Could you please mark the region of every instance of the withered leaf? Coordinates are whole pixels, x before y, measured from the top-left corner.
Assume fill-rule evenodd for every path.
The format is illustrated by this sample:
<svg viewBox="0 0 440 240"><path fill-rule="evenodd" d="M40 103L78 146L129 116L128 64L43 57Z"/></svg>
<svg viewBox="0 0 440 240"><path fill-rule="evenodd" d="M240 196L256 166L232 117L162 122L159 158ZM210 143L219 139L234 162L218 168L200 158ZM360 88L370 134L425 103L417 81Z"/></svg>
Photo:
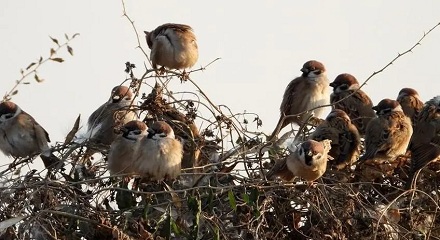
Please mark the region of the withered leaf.
<svg viewBox="0 0 440 240"><path fill-rule="evenodd" d="M71 48L68 44L67 47L67 49L71 56L72 55L73 57L73 51L72 46Z"/></svg>
<svg viewBox="0 0 440 240"><path fill-rule="evenodd" d="M16 90L12 92L11 95L12 96L17 94L18 92L18 90Z"/></svg>
<svg viewBox="0 0 440 240"><path fill-rule="evenodd" d="M54 55L56 52L52 47L50 50L50 56Z"/></svg>
<svg viewBox="0 0 440 240"><path fill-rule="evenodd" d="M33 62L30 64L29 65L26 69L27 70L28 70L37 63Z"/></svg>
<svg viewBox="0 0 440 240"><path fill-rule="evenodd" d="M66 40L69 40L69 38L67 34L65 32L65 36Z"/></svg>
<svg viewBox="0 0 440 240"><path fill-rule="evenodd" d="M70 131L67 135L65 139L64 144L66 144L70 143L73 139L76 133L78 132L80 123L80 113L76 120L74 124L74 125Z"/></svg>
<svg viewBox="0 0 440 240"><path fill-rule="evenodd" d="M38 78L40 77L36 74L35 73L34 77L36 81L40 83L44 81L44 79Z"/></svg>
<svg viewBox="0 0 440 240"><path fill-rule="evenodd" d="M40 64L43 60L43 57L41 56L40 55L39 62Z"/></svg>
<svg viewBox="0 0 440 240"><path fill-rule="evenodd" d="M79 35L81 34L78 33L76 33L71 37L74 38Z"/></svg>
<svg viewBox="0 0 440 240"><path fill-rule="evenodd" d="M59 43L57 39L53 38L50 36L49 36L54 43L56 43L59 47Z"/></svg>
<svg viewBox="0 0 440 240"><path fill-rule="evenodd" d="M50 60L55 61L61 63L65 61L61 58L50 58Z"/></svg>

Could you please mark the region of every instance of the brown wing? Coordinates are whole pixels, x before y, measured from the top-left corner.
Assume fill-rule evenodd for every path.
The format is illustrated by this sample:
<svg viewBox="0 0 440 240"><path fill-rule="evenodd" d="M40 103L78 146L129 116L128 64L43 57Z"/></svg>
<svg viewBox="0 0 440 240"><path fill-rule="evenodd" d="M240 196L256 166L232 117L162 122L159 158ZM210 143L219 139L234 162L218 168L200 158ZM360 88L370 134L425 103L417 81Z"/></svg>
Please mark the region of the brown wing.
<svg viewBox="0 0 440 240"><path fill-rule="evenodd" d="M331 140L331 149L329 153L330 156L336 159L339 157L341 144L345 144L342 142L340 142L340 137L339 139L340 132L339 130L335 128L330 126L328 122L324 122L318 126L314 132L310 135L309 139L312 139L316 141L321 141L327 139Z"/></svg>
<svg viewBox="0 0 440 240"><path fill-rule="evenodd" d="M358 131L356 127L352 124L350 124L346 130L339 136L341 144L340 145L340 153L338 158L336 158L337 163L346 163L351 164L359 157L360 145L361 144L360 140L360 136Z"/></svg>
<svg viewBox="0 0 440 240"><path fill-rule="evenodd" d="M366 147L364 155L359 159L363 161L368 160L374 158L376 154L380 151L385 151L384 146L387 141L389 137L389 130L387 126L379 118L375 118L371 120L366 129L365 140L365 147Z"/></svg>
<svg viewBox="0 0 440 240"><path fill-rule="evenodd" d="M358 92L352 93L355 91L350 91L339 94L332 97L331 101L332 103L345 99L340 102L335 104L334 106L336 109L340 109L346 112L349 116L353 124L358 128L359 132L363 135L370 120L375 117L375 113L373 109L372 110L373 105L371 99L361 90L356 91Z"/></svg>

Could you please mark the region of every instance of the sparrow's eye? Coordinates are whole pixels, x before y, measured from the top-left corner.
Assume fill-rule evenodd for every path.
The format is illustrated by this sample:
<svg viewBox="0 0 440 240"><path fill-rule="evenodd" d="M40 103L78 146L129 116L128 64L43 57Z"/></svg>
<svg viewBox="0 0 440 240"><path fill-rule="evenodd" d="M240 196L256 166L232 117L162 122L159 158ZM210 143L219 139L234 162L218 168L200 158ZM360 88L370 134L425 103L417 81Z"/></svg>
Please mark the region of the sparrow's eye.
<svg viewBox="0 0 440 240"><path fill-rule="evenodd" d="M9 114L5 114L1 115L0 119L1 118L2 119L6 119L4 120L9 119L13 117L13 114L7 113Z"/></svg>
<svg viewBox="0 0 440 240"><path fill-rule="evenodd" d="M142 131L140 130L136 130L132 131L134 133L132 134L138 135L142 133Z"/></svg>
<svg viewBox="0 0 440 240"><path fill-rule="evenodd" d="M384 109L380 112L383 114L387 114L391 112L392 110L389 108L385 109Z"/></svg>
<svg viewBox="0 0 440 240"><path fill-rule="evenodd" d="M340 86L339 89L343 91L345 91L349 88L348 85L344 84Z"/></svg>

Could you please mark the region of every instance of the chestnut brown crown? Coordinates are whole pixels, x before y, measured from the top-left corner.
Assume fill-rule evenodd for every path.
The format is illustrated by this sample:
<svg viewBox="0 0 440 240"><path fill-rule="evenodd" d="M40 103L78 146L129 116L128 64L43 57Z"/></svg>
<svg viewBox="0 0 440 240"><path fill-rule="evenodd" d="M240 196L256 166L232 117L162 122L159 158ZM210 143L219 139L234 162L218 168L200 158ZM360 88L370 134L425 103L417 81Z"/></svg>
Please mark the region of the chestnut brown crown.
<svg viewBox="0 0 440 240"><path fill-rule="evenodd" d="M398 101L386 98L386 99L381 100L378 104L372 108L376 111L376 114L381 115L389 113L395 111L401 111L402 113L402 109Z"/></svg>
<svg viewBox="0 0 440 240"><path fill-rule="evenodd" d="M18 106L14 103L10 101L5 101L0 104L0 116L7 114L14 114L17 110Z"/></svg>
<svg viewBox="0 0 440 240"><path fill-rule="evenodd" d="M325 66L320 62L315 60L312 60L305 62L301 70L302 73L303 71L303 77L307 77L310 73L314 72L316 76L317 75L324 73L326 71Z"/></svg>
<svg viewBox="0 0 440 240"><path fill-rule="evenodd" d="M111 98L113 102L119 102L123 99L127 100L131 100L133 96L133 93L130 88L129 88L125 86L115 86L112 90L111 94Z"/></svg>
<svg viewBox="0 0 440 240"><path fill-rule="evenodd" d="M330 86L334 88L338 88L338 87L342 90L346 90L350 88L348 87L355 85L359 85L359 83L356 78L352 75L348 73L342 73L344 74L339 74L331 84L330 82Z"/></svg>

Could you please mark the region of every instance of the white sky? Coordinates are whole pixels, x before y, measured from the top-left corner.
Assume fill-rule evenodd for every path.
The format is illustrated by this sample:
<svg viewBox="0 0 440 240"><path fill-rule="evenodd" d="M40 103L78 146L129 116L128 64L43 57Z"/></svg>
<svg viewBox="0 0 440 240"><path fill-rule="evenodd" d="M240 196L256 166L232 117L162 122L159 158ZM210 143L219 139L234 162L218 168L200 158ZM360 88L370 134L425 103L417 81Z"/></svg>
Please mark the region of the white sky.
<svg viewBox="0 0 440 240"><path fill-rule="evenodd" d="M206 93L214 103L227 105L235 112L249 111L258 113L263 121L263 131L269 134L274 128L279 116L279 107L284 90L289 81L300 74L299 70L305 61L315 59L325 63L331 82L339 73L348 72L355 75L361 83L373 72L379 69L397 55L410 47L428 30L440 21L440 1L383 1L377 0L355 1L154 1L126 0L127 11L140 32L153 29L158 25L169 22L190 24L198 37L199 55L198 67L205 65L218 57L223 58L203 72L192 73L191 77ZM19 70L41 56L46 57L53 45L48 36L64 40L64 34L81 33L79 37L71 43L75 56L71 57L65 52L61 54L66 60L63 64L49 63L42 67L38 75L46 80L39 85L30 78L31 85L20 86L18 94L11 99L29 113L48 131L53 142L63 140L78 114L82 114L83 120L108 98L112 87L121 83L125 79L124 64L127 60L139 66L135 73L141 76L144 58L140 50L136 49L137 43L133 30L126 18L122 17L122 4L119 0L71 1L40 0L3 0L0 9L0 64L2 71L0 93L8 92L20 76ZM383 73L373 78L364 89L375 103L386 97L395 98L402 87L416 87L424 101L439 94L440 84L439 57L440 51L440 27L430 35L410 54L400 59ZM191 84L177 81L170 89L195 91ZM0 155L0 165L12 160ZM148 50L142 34L141 39L144 48Z"/></svg>

